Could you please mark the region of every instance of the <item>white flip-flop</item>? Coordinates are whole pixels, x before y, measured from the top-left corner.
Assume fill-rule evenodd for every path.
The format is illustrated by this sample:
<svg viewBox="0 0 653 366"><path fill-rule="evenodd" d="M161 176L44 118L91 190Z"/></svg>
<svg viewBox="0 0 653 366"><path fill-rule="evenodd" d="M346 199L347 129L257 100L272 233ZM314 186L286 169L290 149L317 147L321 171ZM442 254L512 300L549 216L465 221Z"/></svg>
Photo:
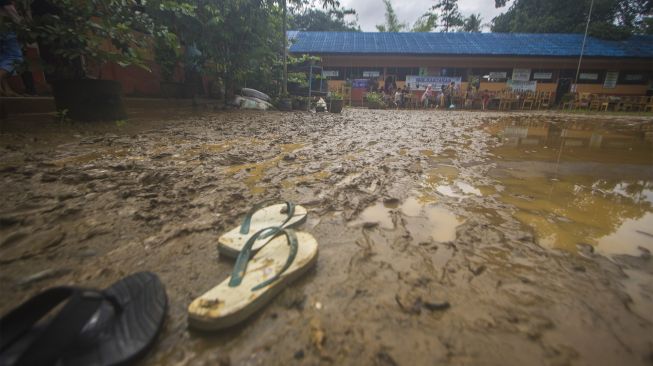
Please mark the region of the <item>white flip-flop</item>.
<svg viewBox="0 0 653 366"><path fill-rule="evenodd" d="M268 229L268 231L261 234L253 245L252 252L256 252L269 241L270 237L276 232L284 228L289 228L297 226L305 222L307 215L307 210L303 206L295 205L289 202L264 206L274 201L265 201L252 207L243 220L242 224L234 228L221 236L218 240L218 250L221 255L234 258L238 256L247 241L257 232L263 229Z"/></svg>
<svg viewBox="0 0 653 366"><path fill-rule="evenodd" d="M262 229L254 234L246 244L238 257L231 276L218 285L194 300L188 307L188 319L190 327L201 330L218 330L232 326L246 319L266 304L276 295L293 281L300 277L316 263L318 254L318 243L312 235L304 232L296 232L291 229L282 229L273 234L272 239L250 260L251 250L257 239L266 229Z"/></svg>

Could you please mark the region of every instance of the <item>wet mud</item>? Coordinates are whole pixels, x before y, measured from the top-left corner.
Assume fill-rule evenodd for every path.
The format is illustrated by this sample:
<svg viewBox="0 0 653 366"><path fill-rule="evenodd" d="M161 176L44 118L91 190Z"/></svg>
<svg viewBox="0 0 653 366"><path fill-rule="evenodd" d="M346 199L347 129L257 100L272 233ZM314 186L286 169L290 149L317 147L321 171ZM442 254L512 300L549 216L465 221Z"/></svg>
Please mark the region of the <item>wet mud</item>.
<svg viewBox="0 0 653 366"><path fill-rule="evenodd" d="M158 341L142 365L434 365L651 365L653 354L653 121L645 118L568 116L551 113L520 114L346 109L342 115L263 112L160 112L160 116L139 115L126 123L89 125L59 121L21 119L5 121L0 128L0 177L3 199L0 208L0 314L43 289L63 283L102 288L130 272L148 270L159 274L167 288L170 304L168 321ZM314 234L321 248L316 268L284 291L257 315L234 329L212 334L188 330L185 311L190 301L229 276L232 262L217 255L217 237L235 225L253 203L272 198L290 200L307 207L310 216L301 229Z"/></svg>

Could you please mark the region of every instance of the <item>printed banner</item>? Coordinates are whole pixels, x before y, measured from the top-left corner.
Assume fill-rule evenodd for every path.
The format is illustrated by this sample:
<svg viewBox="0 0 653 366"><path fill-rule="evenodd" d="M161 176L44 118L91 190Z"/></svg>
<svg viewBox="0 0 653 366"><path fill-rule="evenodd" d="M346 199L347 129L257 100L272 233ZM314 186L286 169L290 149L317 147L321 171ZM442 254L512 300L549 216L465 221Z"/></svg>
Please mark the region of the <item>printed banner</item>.
<svg viewBox="0 0 653 366"><path fill-rule="evenodd" d="M489 79L493 80L502 79L506 79L507 77L507 72L490 72L488 76L489 76Z"/></svg>
<svg viewBox="0 0 653 366"><path fill-rule="evenodd" d="M537 81L522 81L508 80L507 83L507 88L518 92L535 92L537 87Z"/></svg>
<svg viewBox="0 0 653 366"><path fill-rule="evenodd" d="M363 71L363 77L369 78L374 77L378 77L380 76L380 72L378 71Z"/></svg>
<svg viewBox="0 0 653 366"><path fill-rule="evenodd" d="M533 75L533 79L542 80L548 80L552 79L552 73L550 72L535 72Z"/></svg>
<svg viewBox="0 0 653 366"><path fill-rule="evenodd" d="M449 85L453 81L458 89L460 85L462 78L460 77L454 77L432 76L406 76L406 86L409 86L410 90L425 90L429 84L432 85L433 90L441 90L441 87Z"/></svg>
<svg viewBox="0 0 653 366"><path fill-rule="evenodd" d="M367 79L354 79L352 82L352 88L357 89L367 89L369 85L369 80Z"/></svg>

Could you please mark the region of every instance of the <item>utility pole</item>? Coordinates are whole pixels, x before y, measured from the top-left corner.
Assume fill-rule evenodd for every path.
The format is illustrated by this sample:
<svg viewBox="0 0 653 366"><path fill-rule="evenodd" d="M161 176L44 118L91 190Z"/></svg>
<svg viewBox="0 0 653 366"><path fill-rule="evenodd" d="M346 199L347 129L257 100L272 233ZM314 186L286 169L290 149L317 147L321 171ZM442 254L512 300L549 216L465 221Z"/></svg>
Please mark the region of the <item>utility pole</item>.
<svg viewBox="0 0 653 366"><path fill-rule="evenodd" d="M286 96L287 92L287 81L288 77L287 62L287 28L287 6L286 4L287 0L282 0L283 22L283 66L282 95Z"/></svg>
<svg viewBox="0 0 653 366"><path fill-rule="evenodd" d="M590 7L587 19L585 31L581 49L577 70L575 78L574 87L574 92L577 92L577 87L582 60L584 52L584 47L585 47L588 30L590 22L591 15L593 7L594 0L591 0Z"/></svg>

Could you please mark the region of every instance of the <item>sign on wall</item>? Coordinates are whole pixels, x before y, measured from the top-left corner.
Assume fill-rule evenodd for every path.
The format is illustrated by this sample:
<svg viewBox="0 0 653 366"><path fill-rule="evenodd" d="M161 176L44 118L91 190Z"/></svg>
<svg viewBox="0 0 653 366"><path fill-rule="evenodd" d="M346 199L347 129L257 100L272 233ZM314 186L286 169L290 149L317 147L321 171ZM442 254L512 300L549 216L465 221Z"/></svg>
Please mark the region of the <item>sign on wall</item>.
<svg viewBox="0 0 653 366"><path fill-rule="evenodd" d="M503 71L505 72L490 72L489 75L489 79L506 79L507 77L507 72Z"/></svg>
<svg viewBox="0 0 653 366"><path fill-rule="evenodd" d="M363 71L363 77L367 78L374 77L378 77L380 76L380 72L378 71Z"/></svg>
<svg viewBox="0 0 653 366"><path fill-rule="evenodd" d="M367 89L369 85L369 80L367 79L354 79L352 82L352 88L355 89Z"/></svg>
<svg viewBox="0 0 653 366"><path fill-rule="evenodd" d="M611 89L609 88L615 88L617 83L618 77L618 72L610 71L611 72L607 72L605 78L603 86L603 88Z"/></svg>
<svg viewBox="0 0 653 366"><path fill-rule="evenodd" d="M508 80L507 83L507 88L517 92L535 92L537 87L537 81L524 81Z"/></svg>
<svg viewBox="0 0 653 366"><path fill-rule="evenodd" d="M533 75L533 79L538 80L551 80L552 78L552 72L535 72Z"/></svg>
<svg viewBox="0 0 653 366"><path fill-rule="evenodd" d="M339 71L337 70L323 70L322 72L322 76L325 77L338 77L339 75Z"/></svg>
<svg viewBox="0 0 653 366"><path fill-rule="evenodd" d="M579 78L581 80L594 80L594 81L598 80L598 73L580 73Z"/></svg>
<svg viewBox="0 0 653 366"><path fill-rule="evenodd" d="M458 88L459 87L462 79L461 77L454 77L432 76L406 76L406 85L410 87L411 90L425 90L428 85L432 85L433 90L441 90L441 87L448 85L452 82L454 82Z"/></svg>
<svg viewBox="0 0 653 366"><path fill-rule="evenodd" d="M512 76L512 80L517 81L529 81L530 79L531 69L518 68L514 68L513 71Z"/></svg>

